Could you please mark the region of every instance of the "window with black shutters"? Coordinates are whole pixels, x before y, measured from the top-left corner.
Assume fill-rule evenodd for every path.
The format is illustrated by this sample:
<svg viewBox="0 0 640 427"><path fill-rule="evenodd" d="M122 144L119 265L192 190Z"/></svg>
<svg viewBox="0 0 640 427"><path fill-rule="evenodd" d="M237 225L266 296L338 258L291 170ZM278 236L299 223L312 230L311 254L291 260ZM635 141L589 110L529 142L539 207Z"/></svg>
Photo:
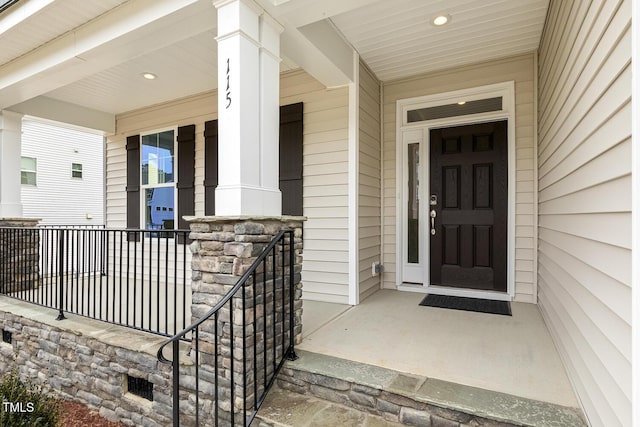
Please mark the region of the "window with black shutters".
<svg viewBox="0 0 640 427"><path fill-rule="evenodd" d="M132 229L158 230L167 229L188 229L188 224L182 216L195 214L195 124L171 129L127 137L127 228ZM139 240L139 233L130 233L129 240ZM179 243L183 243L183 236L179 235Z"/></svg>
<svg viewBox="0 0 640 427"><path fill-rule="evenodd" d="M170 152L169 135L160 136L160 132L127 137L127 228L132 229L146 228L188 229L188 225L182 216L195 215L195 125L177 127L176 144L172 155ZM303 103L298 103L280 107L279 174L279 183L282 194L282 215L303 215ZM204 215L215 215L215 189L218 184L218 120L204 122ZM154 193L148 201L149 193L163 192L168 193L158 198L168 202L173 191L177 193L177 207L153 202ZM168 163L159 164L160 156L172 161L170 168ZM155 146L156 157L148 156L153 150ZM138 238L136 233L131 233L130 238ZM173 211L173 225L169 215ZM156 136L156 145L151 144ZM140 206L144 206L144 212L140 211Z"/></svg>

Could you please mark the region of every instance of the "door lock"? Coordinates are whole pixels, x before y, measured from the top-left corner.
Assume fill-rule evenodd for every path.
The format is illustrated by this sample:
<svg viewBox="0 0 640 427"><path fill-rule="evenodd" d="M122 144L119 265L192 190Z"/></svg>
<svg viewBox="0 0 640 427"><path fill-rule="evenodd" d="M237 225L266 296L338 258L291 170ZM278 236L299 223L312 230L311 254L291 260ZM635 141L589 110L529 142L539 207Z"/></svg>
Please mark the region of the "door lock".
<svg viewBox="0 0 640 427"><path fill-rule="evenodd" d="M437 215L437 213L435 209L432 209L430 212L430 216L431 228L430 232L433 237L436 233L435 224L435 219Z"/></svg>

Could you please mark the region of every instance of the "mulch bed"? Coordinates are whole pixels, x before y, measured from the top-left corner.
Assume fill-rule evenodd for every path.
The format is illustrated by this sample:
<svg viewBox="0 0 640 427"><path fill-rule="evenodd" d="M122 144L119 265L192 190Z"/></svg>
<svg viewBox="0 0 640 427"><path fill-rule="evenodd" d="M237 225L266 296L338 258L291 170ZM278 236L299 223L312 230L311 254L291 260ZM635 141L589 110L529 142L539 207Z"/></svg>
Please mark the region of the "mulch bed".
<svg viewBox="0 0 640 427"><path fill-rule="evenodd" d="M80 403L66 401L62 401L60 413L61 415L61 427L123 427L123 424L109 421L99 415L98 411L92 410Z"/></svg>

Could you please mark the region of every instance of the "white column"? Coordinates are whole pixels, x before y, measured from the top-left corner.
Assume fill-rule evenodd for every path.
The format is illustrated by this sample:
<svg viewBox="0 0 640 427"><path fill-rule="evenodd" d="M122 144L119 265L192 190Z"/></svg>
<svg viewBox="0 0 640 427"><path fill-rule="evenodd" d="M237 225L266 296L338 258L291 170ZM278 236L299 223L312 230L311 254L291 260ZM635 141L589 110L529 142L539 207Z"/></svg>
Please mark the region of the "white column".
<svg viewBox="0 0 640 427"><path fill-rule="evenodd" d="M260 54L260 108L261 182L263 187L273 194L270 210L275 215L281 215L281 193L279 189L279 102L280 92L279 88L280 78L280 35L284 28L266 13L262 13L259 24L261 45Z"/></svg>
<svg viewBox="0 0 640 427"><path fill-rule="evenodd" d="M14 112L4 110L0 112L0 218L20 218L23 214L21 200L21 151L22 115Z"/></svg>
<svg viewBox="0 0 640 427"><path fill-rule="evenodd" d="M219 176L216 191L216 216L253 215L276 216L281 215L281 196L278 183L279 78L279 35L282 28L251 0L225 0L214 3L218 10L218 106L219 146Z"/></svg>

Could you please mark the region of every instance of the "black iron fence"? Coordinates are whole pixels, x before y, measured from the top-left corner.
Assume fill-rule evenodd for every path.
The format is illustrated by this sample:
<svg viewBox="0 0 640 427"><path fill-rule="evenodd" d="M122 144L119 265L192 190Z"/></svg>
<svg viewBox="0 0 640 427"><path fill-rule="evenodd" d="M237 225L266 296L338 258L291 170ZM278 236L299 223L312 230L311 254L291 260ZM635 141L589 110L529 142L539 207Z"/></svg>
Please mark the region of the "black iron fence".
<svg viewBox="0 0 640 427"><path fill-rule="evenodd" d="M0 260L0 293L17 299L59 310L58 319L63 319L66 312L170 337L182 329L190 318L190 285L187 269L189 250L185 243L189 232L185 230L165 230L161 232L145 230L118 230L95 226L44 226L35 228L0 227L0 244L2 248Z"/></svg>
<svg viewBox="0 0 640 427"><path fill-rule="evenodd" d="M77 276L81 274L96 273L105 274L105 248L104 233L93 233L92 230L106 230L105 225L39 225L41 244L39 254L39 271L42 278L59 276L60 271ZM60 242L60 230L65 230L65 242ZM65 243L61 258L58 254L60 249L60 243Z"/></svg>
<svg viewBox="0 0 640 427"><path fill-rule="evenodd" d="M278 234L226 295L206 314L162 345L158 352L158 358L161 362L171 364L173 375L173 425L249 426L257 413L285 360L296 360L294 349L294 320L295 268L294 231L286 230ZM194 365L180 365L180 340L192 335L190 355ZM163 350L172 343L172 360L166 359Z"/></svg>

